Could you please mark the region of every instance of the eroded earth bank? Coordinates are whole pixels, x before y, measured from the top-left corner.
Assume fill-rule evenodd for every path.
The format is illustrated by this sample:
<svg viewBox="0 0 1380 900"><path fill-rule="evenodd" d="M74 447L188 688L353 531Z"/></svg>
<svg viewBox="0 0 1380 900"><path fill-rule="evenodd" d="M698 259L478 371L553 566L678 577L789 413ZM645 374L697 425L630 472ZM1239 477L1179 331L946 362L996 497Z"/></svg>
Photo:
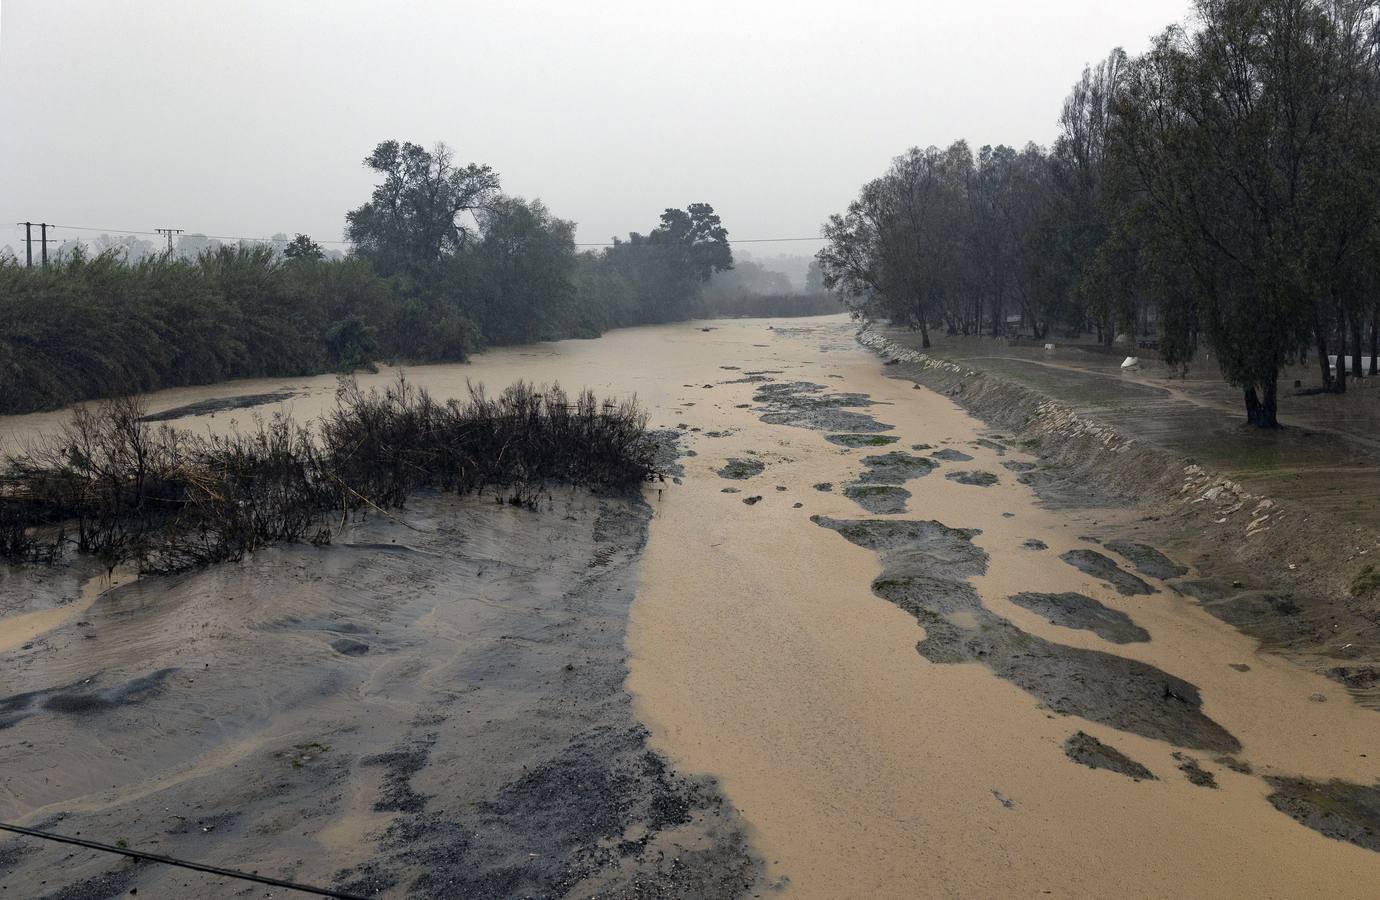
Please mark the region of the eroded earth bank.
<svg viewBox="0 0 1380 900"><path fill-rule="evenodd" d="M678 434L680 475L631 499L555 490L535 514L480 498L420 497L394 518L372 516L329 547L285 546L197 574L105 584L79 565L47 573L7 571L0 592L0 820L375 896L1372 896L1380 874L1380 714L1357 703L1345 685L1271 651L1205 608L1194 559L1179 545L1152 546L1140 525L1157 512L1081 491L1008 436L990 431L945 396L904 379L857 343L845 319L720 321L618 331L603 338L492 352L470 365L414 368L407 377L441 396L462 393L467 376L498 387L519 377L641 397L655 426ZM24 838L0 840L0 897L262 896L265 889ZM182 427L223 428L256 410L310 417L331 399L331 379L248 382L153 395L150 408ZM16 441L53 427L57 415L0 421Z"/></svg>

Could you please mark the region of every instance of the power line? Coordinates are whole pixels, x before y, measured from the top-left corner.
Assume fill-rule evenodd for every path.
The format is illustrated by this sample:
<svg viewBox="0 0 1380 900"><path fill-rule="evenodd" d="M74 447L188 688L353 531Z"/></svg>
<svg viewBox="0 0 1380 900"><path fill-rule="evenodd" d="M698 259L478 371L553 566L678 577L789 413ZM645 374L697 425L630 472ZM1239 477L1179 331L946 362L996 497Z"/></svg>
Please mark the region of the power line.
<svg viewBox="0 0 1380 900"><path fill-rule="evenodd" d="M167 233L168 229L145 230L52 224L48 224L49 228L116 234L158 236L162 236ZM775 238L729 238L729 244L793 242L825 242L827 238L815 236L794 236ZM219 240L273 243L278 238L205 234L198 232L190 232L188 236ZM574 247L608 247L615 246L617 242L575 242ZM312 238L318 244L352 245L354 241L344 240L324 240Z"/></svg>
<svg viewBox="0 0 1380 900"><path fill-rule="evenodd" d="M51 228L118 234L160 236L166 233L167 229L157 229L153 231L89 226L59 225L50 225ZM247 241L270 243L279 239L267 237L233 236L205 234L198 232L192 232L188 236L204 237L209 239ZM342 240L319 240L312 238L316 243L349 244L354 242Z"/></svg>
<svg viewBox="0 0 1380 900"><path fill-rule="evenodd" d="M224 877L294 890L305 893L344 900L365 900L361 897L330 889L203 864L64 835L57 834L0 822L0 829L31 837L123 855L127 857L179 867Z"/></svg>
<svg viewBox="0 0 1380 900"><path fill-rule="evenodd" d="M785 242L814 241L825 241L829 239L821 237L795 237L773 238L760 238L744 239L729 237L729 244L756 243ZM575 247L604 247L615 246L615 242L582 243L576 242Z"/></svg>

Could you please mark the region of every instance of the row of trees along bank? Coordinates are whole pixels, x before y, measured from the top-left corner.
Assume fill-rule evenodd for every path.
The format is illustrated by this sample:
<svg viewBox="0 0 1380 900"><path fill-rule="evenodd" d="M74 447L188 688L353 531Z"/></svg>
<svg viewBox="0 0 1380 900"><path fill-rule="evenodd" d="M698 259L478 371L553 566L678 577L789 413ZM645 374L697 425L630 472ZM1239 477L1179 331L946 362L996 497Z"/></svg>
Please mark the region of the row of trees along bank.
<svg viewBox="0 0 1380 900"><path fill-rule="evenodd" d="M1137 58L1118 50L1083 74L1064 103L1054 146L982 147L975 156L965 142L907 151L823 227L829 244L819 254L827 284L860 299L866 311L917 328L926 347L931 327L964 334L999 333L1007 315L1017 312L1037 337L1093 331L1106 343L1156 311L1165 362L1184 366L1205 342L1229 382L1242 390L1249 423L1275 428L1277 382L1282 368L1315 352L1325 390L1345 391L1349 344L1353 377L1359 375L1368 332L1370 374L1375 374L1380 320L1380 3L1351 0L1197 0L1189 25L1169 27ZM1339 357L1335 375L1329 369L1329 353Z"/></svg>
<svg viewBox="0 0 1380 900"><path fill-rule="evenodd" d="M700 297L711 276L734 267L727 231L709 203L665 210L655 228L599 250L580 252L574 243L575 224L552 214L541 202L505 196L496 173L484 164L459 165L444 144L430 151L414 144L386 141L364 161L379 178L370 200L346 215L346 231L355 248L346 259L326 259L320 247L301 234L280 253L265 245L220 247L189 259L164 254L129 263L118 249L92 255L74 251L47 268L25 268L14 259L0 259L0 415L52 408L76 401L242 377L291 376L366 367L378 359L412 362L460 361L482 346L599 335L609 328L690 318L706 311Z"/></svg>

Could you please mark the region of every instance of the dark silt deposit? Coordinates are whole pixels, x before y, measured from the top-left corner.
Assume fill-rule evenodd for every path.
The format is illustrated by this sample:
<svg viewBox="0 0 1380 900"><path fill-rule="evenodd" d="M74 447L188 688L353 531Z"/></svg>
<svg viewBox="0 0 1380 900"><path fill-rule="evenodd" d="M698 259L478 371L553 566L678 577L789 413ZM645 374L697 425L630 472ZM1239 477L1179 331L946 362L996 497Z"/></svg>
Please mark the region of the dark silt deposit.
<svg viewBox="0 0 1380 900"><path fill-rule="evenodd" d="M1150 641L1150 635L1123 612L1109 608L1092 598L1075 592L1049 593L1023 592L1010 597L1010 602L1039 614L1054 624L1073 629L1090 630L1105 640L1119 644Z"/></svg>
<svg viewBox="0 0 1380 900"><path fill-rule="evenodd" d="M1253 768L1249 762L1233 756L1225 755L1214 757L1214 762L1240 774L1249 775L1253 774Z"/></svg>
<svg viewBox="0 0 1380 900"><path fill-rule="evenodd" d="M871 484L891 484L898 485L912 479L926 476L937 466L933 461L925 457L919 457L900 451L891 451L884 454L867 456L862 460L867 469L858 477L861 482Z"/></svg>
<svg viewBox="0 0 1380 900"><path fill-rule="evenodd" d="M211 414L226 411L249 408L282 402L297 396L301 392L290 390L279 391L204 400L145 415L139 420L146 422L159 422L176 420L180 418Z"/></svg>
<svg viewBox="0 0 1380 900"><path fill-rule="evenodd" d="M986 487L998 484L998 478L995 474L984 471L975 470L971 471L962 471L946 473L945 478L966 485Z"/></svg>
<svg viewBox="0 0 1380 900"><path fill-rule="evenodd" d="M1044 550L1048 549L1048 545L1042 540L1034 538L1029 538L1023 541L1022 546L1027 549L1034 550Z"/></svg>
<svg viewBox="0 0 1380 900"><path fill-rule="evenodd" d="M672 476L679 477L684 475L684 469L679 460L686 450L682 445L682 432L672 429L661 429L647 432L647 444L653 448L653 461L658 470Z"/></svg>
<svg viewBox="0 0 1380 900"><path fill-rule="evenodd" d="M1039 467L1017 472L1017 482L1030 487L1036 492L1044 506L1056 509L1084 509L1117 505L1094 482L1074 474Z"/></svg>
<svg viewBox="0 0 1380 900"><path fill-rule="evenodd" d="M905 488L893 485L868 484L856 483L845 486L843 494L856 502L867 512L875 514L894 514L907 512L907 502L912 494Z"/></svg>
<svg viewBox="0 0 1380 900"><path fill-rule="evenodd" d="M1109 653L1061 645L1028 633L982 606L968 579L986 572L988 554L971 542L977 530L951 528L935 521L845 520L816 516L811 521L834 530L852 543L879 552L884 571L871 585L874 593L914 615L927 632L916 650L934 664L978 662L1039 699L1048 709L1181 746L1230 754L1241 749L1238 740L1201 711L1202 701L1197 686L1146 663Z"/></svg>
<svg viewBox="0 0 1380 900"><path fill-rule="evenodd" d="M1180 594L1196 599L1204 611L1259 641L1262 649L1287 655L1346 686L1355 703L1372 710L1380 710L1380 671L1372 663L1380 647L1373 609L1350 598L1309 593L1305 595L1261 587L1261 582L1207 578L1176 580L1172 586Z"/></svg>
<svg viewBox="0 0 1380 900"><path fill-rule="evenodd" d="M1155 775L1147 768L1115 748L1080 730L1066 740L1063 746L1067 756L1075 762L1093 769L1105 769L1138 780L1157 780Z"/></svg>
<svg viewBox="0 0 1380 900"><path fill-rule="evenodd" d="M937 466L932 460L900 451L892 451L885 453L864 457L863 462L866 468L858 477L858 481L844 487L845 495L857 502L868 512L875 514L892 514L905 512L911 493L901 486L909 480L927 475Z"/></svg>
<svg viewBox="0 0 1380 900"><path fill-rule="evenodd" d="M626 692L625 627L650 511L643 502L561 489L535 512L482 499L419 493L397 517L376 516L349 526L335 546L280 545L242 560L179 576L145 578L110 590L80 621L57 627L30 648L1 654L0 771L6 773L0 820L366 895L385 890L405 897L740 896L761 880L761 865L750 855L738 815L710 779L677 773L649 745ZM164 866L131 865L98 852L0 840L6 895L75 898L205 894L205 878ZM108 762L95 771L88 762L94 746Z"/></svg>
<svg viewBox="0 0 1380 900"><path fill-rule="evenodd" d="M1363 666L1338 666L1327 670L1325 674L1330 678L1354 690L1367 690L1380 685L1380 669L1374 666L1367 665Z"/></svg>
<svg viewBox="0 0 1380 900"><path fill-rule="evenodd" d="M1102 554L1090 549L1076 549L1063 553L1060 558L1081 571L1109 585L1125 596L1153 594L1155 589L1136 576L1121 569L1114 561Z"/></svg>
<svg viewBox="0 0 1380 900"><path fill-rule="evenodd" d="M926 565L949 567L946 576L964 579L985 573L988 559L987 552L971 542L981 532L976 529L952 528L936 521L858 520L843 520L817 516L811 519L817 524L836 531L852 543L882 553L884 566L896 561L922 559Z"/></svg>
<svg viewBox="0 0 1380 900"><path fill-rule="evenodd" d="M1061 714L1074 715L1115 728L1186 747L1219 752L1237 752L1241 747L1235 737L1201 711L1202 701L1196 686L1148 664L1105 652L1065 646L1029 634L988 611L977 611L978 626L967 630L940 619L924 621L928 635L916 648L930 661L943 663L980 662L1039 699L1048 709Z"/></svg>
<svg viewBox="0 0 1380 900"><path fill-rule="evenodd" d="M1219 619L1254 634L1254 628L1273 619L1294 619L1300 616L1302 611L1296 602L1287 596L1273 592L1237 587L1222 581L1203 579L1179 582L1174 585L1176 591L1199 600L1203 608Z"/></svg>
<svg viewBox="0 0 1380 900"><path fill-rule="evenodd" d="M754 402L761 404L761 420L768 424L795 426L833 432L870 433L890 431L895 426L878 422L872 416L855 410L872 406L873 402L867 395L859 393L829 393L823 386L808 382L798 381L764 384L754 396Z"/></svg>
<svg viewBox="0 0 1380 900"><path fill-rule="evenodd" d="M1268 797L1272 805L1302 824L1330 838L1354 844L1380 853L1380 785L1365 786L1337 780L1319 782L1298 778L1266 776L1266 780L1274 790Z"/></svg>
<svg viewBox="0 0 1380 900"><path fill-rule="evenodd" d="M120 684L104 689L100 688L101 674L95 673L70 684L50 689L30 691L0 698L0 729L10 728L26 718L46 712L51 712L78 717L90 716L143 702L162 693L167 678L177 671L176 667L168 667L128 679Z"/></svg>
<svg viewBox="0 0 1380 900"><path fill-rule="evenodd" d="M765 465L762 461L755 459L730 458L718 471L719 476L727 479L742 480L753 477L764 471Z"/></svg>
<svg viewBox="0 0 1380 900"><path fill-rule="evenodd" d="M961 451L951 448L944 448L930 453L933 458L945 461L952 461L963 462L972 461L974 457Z"/></svg>
<svg viewBox="0 0 1380 900"><path fill-rule="evenodd" d="M1213 789L1219 788L1215 776L1209 771L1203 768L1197 759L1176 751L1171 756L1179 763L1177 767L1192 785Z"/></svg>
<svg viewBox="0 0 1380 900"><path fill-rule="evenodd" d="M837 445L852 448L876 447L885 446L896 443L899 439L895 436L882 434L844 434L829 434L825 436L826 440Z"/></svg>
<svg viewBox="0 0 1380 900"><path fill-rule="evenodd" d="M1131 541L1119 540L1107 542L1104 546L1128 560L1143 574L1161 580L1183 576L1189 572L1187 568L1175 563L1158 550L1145 544Z"/></svg>

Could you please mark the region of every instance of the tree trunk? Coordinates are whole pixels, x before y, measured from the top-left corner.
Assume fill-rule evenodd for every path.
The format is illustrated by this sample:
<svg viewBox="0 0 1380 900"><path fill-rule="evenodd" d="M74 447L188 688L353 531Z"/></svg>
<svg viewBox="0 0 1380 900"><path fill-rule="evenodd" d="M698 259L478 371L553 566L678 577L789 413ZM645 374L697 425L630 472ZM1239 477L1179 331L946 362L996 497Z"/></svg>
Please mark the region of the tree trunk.
<svg viewBox="0 0 1380 900"><path fill-rule="evenodd" d="M927 324L923 318L920 319L920 329L922 336L922 349L929 349L931 346Z"/></svg>
<svg viewBox="0 0 1380 900"><path fill-rule="evenodd" d="M1254 385L1248 385L1244 391L1244 398L1247 414L1247 424L1254 426L1260 426L1261 404Z"/></svg>
<svg viewBox="0 0 1380 900"><path fill-rule="evenodd" d="M1347 358L1345 322L1339 325L1338 342L1338 349L1334 392L1343 395L1346 391L1347 373Z"/></svg>
<svg viewBox="0 0 1380 900"><path fill-rule="evenodd" d="M1333 388L1327 352L1326 337L1319 319L1315 312L1314 330L1321 373L1321 385L1324 391L1330 392Z"/></svg>
<svg viewBox="0 0 1380 900"><path fill-rule="evenodd" d="M1372 378L1380 374L1380 308L1372 312L1370 343L1370 357L1369 374Z"/></svg>
<svg viewBox="0 0 1380 900"><path fill-rule="evenodd" d="M1260 414L1259 427L1268 428L1277 428L1279 423L1277 417L1277 390L1278 384L1277 375L1264 384L1264 388Z"/></svg>
<svg viewBox="0 0 1380 900"><path fill-rule="evenodd" d="M1362 353L1362 325L1358 315L1353 314L1351 318L1352 330L1352 342L1354 351L1351 363L1352 368L1351 373L1355 378L1359 379L1363 377L1361 357Z"/></svg>

